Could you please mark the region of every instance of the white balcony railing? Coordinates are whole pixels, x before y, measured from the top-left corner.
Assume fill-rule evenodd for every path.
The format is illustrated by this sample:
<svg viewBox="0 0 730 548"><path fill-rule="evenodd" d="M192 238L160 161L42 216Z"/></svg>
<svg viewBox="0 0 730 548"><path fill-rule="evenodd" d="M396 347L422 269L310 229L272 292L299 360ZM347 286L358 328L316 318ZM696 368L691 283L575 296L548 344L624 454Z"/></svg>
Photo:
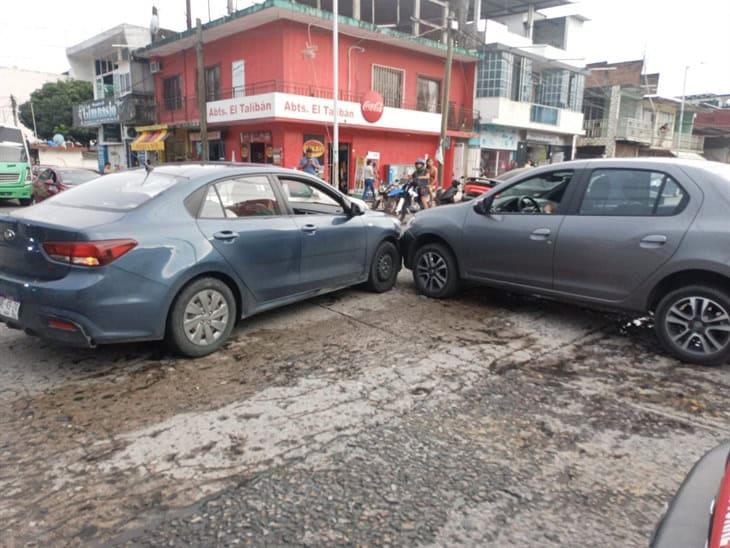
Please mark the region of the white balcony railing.
<svg viewBox="0 0 730 548"><path fill-rule="evenodd" d="M704 147L704 137L690 134L685 134L680 138L678 134L653 128L652 124L641 119L629 118L620 118L617 124L615 136L610 135L608 119L590 119L584 121L585 139L613 138L638 143L649 147L671 150L702 151Z"/></svg>

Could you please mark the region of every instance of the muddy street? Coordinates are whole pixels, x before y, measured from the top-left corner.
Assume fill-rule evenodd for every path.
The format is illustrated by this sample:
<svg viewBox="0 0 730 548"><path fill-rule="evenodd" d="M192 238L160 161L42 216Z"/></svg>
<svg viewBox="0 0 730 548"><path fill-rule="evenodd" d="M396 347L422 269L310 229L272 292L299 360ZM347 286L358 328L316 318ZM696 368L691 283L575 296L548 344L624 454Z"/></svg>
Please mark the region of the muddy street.
<svg viewBox="0 0 730 548"><path fill-rule="evenodd" d="M102 544L183 545L286 544L563 545L646 545L663 508L695 460L729 434L728 370L685 366L661 354L649 326L540 299L511 296L484 289L470 289L451 301L431 301L417 295L407 272L402 272L396 290L380 296L352 289L242 321L223 351L199 360L178 360L156 344L103 347L96 350L72 350L0 327L0 544L9 546Z"/></svg>

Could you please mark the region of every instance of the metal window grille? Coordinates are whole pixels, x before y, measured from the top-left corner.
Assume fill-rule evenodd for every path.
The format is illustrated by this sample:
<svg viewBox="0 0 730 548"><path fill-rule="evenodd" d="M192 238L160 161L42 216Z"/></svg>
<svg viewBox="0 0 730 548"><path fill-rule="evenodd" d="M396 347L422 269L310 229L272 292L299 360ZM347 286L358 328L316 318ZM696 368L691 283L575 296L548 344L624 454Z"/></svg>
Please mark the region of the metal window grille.
<svg viewBox="0 0 730 548"><path fill-rule="evenodd" d="M384 105L390 107L401 108L403 100L403 92L404 70L396 69L374 65L373 68L373 89L379 92L384 97Z"/></svg>

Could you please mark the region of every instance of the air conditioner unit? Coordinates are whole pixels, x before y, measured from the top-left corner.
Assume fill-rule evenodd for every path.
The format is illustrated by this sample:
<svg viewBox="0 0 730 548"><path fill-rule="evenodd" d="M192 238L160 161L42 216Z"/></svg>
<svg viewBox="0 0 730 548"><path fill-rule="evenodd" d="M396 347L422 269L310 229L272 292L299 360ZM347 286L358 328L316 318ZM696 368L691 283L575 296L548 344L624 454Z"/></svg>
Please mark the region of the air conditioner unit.
<svg viewBox="0 0 730 548"><path fill-rule="evenodd" d="M152 74L154 74L158 73L162 70L161 63L157 61L153 61L151 62L150 63L150 70Z"/></svg>
<svg viewBox="0 0 730 548"><path fill-rule="evenodd" d="M133 127L126 127L126 135L127 139L135 139L137 136L137 132L135 128Z"/></svg>

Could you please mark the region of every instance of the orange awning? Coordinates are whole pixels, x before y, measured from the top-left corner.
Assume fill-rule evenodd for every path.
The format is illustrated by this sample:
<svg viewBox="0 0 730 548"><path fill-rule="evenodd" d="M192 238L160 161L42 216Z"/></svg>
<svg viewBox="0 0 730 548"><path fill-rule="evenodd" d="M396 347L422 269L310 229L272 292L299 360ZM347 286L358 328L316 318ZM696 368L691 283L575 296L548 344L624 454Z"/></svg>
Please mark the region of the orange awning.
<svg viewBox="0 0 730 548"><path fill-rule="evenodd" d="M168 135L168 130L158 130L156 131L146 131L141 133L131 144L131 149L135 151L163 151L165 147L165 143L164 142Z"/></svg>

